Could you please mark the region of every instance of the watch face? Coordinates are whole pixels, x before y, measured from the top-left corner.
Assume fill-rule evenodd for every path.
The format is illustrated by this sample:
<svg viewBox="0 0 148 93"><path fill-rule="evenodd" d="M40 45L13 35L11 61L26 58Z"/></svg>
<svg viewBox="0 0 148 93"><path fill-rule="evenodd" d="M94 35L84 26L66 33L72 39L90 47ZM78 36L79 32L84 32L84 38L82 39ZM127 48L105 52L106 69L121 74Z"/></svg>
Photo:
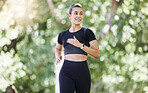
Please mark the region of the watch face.
<svg viewBox="0 0 148 93"><path fill-rule="evenodd" d="M83 44L83 48L85 46L84 42Z"/></svg>

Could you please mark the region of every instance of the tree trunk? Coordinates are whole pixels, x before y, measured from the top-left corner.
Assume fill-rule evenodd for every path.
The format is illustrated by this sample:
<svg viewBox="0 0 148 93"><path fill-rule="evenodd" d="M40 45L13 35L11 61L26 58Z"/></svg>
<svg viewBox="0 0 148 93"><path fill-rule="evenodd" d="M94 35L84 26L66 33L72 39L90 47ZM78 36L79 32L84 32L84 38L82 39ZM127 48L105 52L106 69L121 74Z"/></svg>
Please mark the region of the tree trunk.
<svg viewBox="0 0 148 93"><path fill-rule="evenodd" d="M3 0L3 4L1 5L0 10L1 11L6 2L6 0Z"/></svg>
<svg viewBox="0 0 148 93"><path fill-rule="evenodd" d="M58 22L61 22L61 19L57 16L56 16L56 12L55 14L54 10L57 10L54 5L52 0L47 0L50 11L50 14L53 14L56 18L57 23Z"/></svg>
<svg viewBox="0 0 148 93"><path fill-rule="evenodd" d="M13 90L12 85L11 85L7 88L6 93L15 93L14 88Z"/></svg>
<svg viewBox="0 0 148 93"><path fill-rule="evenodd" d="M105 31L106 33L103 32L103 29L101 30L99 40L100 42L110 31L111 33L111 25L112 27L111 21L113 18L115 14L117 8L122 5L122 4L124 0L120 0L118 3L116 0L112 0L112 5L110 11L107 16L106 25L110 26L109 27L108 31Z"/></svg>
<svg viewBox="0 0 148 93"><path fill-rule="evenodd" d="M50 14L54 15L56 19L56 23L57 22L61 24L62 19L61 21L60 17L56 16L56 12L55 14L54 10L59 10L56 8L55 7L52 0L47 0L50 11ZM63 24L67 26L68 26L68 23Z"/></svg>

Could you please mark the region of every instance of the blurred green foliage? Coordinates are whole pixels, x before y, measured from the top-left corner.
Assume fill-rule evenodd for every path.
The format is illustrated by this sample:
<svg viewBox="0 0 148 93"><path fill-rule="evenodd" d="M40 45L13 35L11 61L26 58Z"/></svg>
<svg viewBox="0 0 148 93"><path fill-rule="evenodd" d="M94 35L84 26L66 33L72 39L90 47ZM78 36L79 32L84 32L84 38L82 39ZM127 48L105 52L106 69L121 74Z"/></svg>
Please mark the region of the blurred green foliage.
<svg viewBox="0 0 148 93"><path fill-rule="evenodd" d="M54 63L55 61L54 50L58 33L69 28L70 26L70 22L68 16L68 9L70 5L74 3L78 3L82 5L84 13L84 19L82 25L83 27L87 27L93 30L96 35L99 45L101 58L97 59L88 56L88 61L91 74L92 82L91 93L143 93L148 92L148 4L147 0L124 0L124 2L121 6L117 8L114 16L111 22L112 22L111 33L108 33L100 42L99 40L102 29L106 30L106 20L112 4L110 0L78 0L71 0L73 1L64 0L18 0L14 2L13 0L1 0L0 3L0 69L0 92L5 92L7 87L11 85L15 86L15 91L19 93L55 93L55 74L54 70L55 68ZM48 1L52 1L54 6L54 13L50 11L52 11L51 3Z"/></svg>

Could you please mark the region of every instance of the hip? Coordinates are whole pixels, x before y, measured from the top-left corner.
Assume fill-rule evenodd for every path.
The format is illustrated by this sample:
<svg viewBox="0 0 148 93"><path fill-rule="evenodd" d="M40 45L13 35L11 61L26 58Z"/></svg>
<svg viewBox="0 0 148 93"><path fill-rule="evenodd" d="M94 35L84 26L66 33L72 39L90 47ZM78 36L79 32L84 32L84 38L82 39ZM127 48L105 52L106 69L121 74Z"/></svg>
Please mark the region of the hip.
<svg viewBox="0 0 148 93"><path fill-rule="evenodd" d="M73 62L75 61L64 60L63 66L62 67L60 73L62 73L72 76L83 75L81 76L85 75L83 76L87 75L91 75L90 74L88 66L87 61L81 61Z"/></svg>

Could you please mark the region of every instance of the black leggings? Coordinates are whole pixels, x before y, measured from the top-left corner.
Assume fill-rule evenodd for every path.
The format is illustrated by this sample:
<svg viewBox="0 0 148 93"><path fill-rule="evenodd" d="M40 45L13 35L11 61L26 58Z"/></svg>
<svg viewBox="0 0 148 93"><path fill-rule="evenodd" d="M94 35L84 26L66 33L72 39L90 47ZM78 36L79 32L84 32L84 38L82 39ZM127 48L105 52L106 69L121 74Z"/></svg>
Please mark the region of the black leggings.
<svg viewBox="0 0 148 93"><path fill-rule="evenodd" d="M61 69L59 76L60 89L60 93L74 93L75 90L76 92L77 93L90 93L91 80L90 73L88 68L87 61L75 62L67 60L64 60L64 63Z"/></svg>

